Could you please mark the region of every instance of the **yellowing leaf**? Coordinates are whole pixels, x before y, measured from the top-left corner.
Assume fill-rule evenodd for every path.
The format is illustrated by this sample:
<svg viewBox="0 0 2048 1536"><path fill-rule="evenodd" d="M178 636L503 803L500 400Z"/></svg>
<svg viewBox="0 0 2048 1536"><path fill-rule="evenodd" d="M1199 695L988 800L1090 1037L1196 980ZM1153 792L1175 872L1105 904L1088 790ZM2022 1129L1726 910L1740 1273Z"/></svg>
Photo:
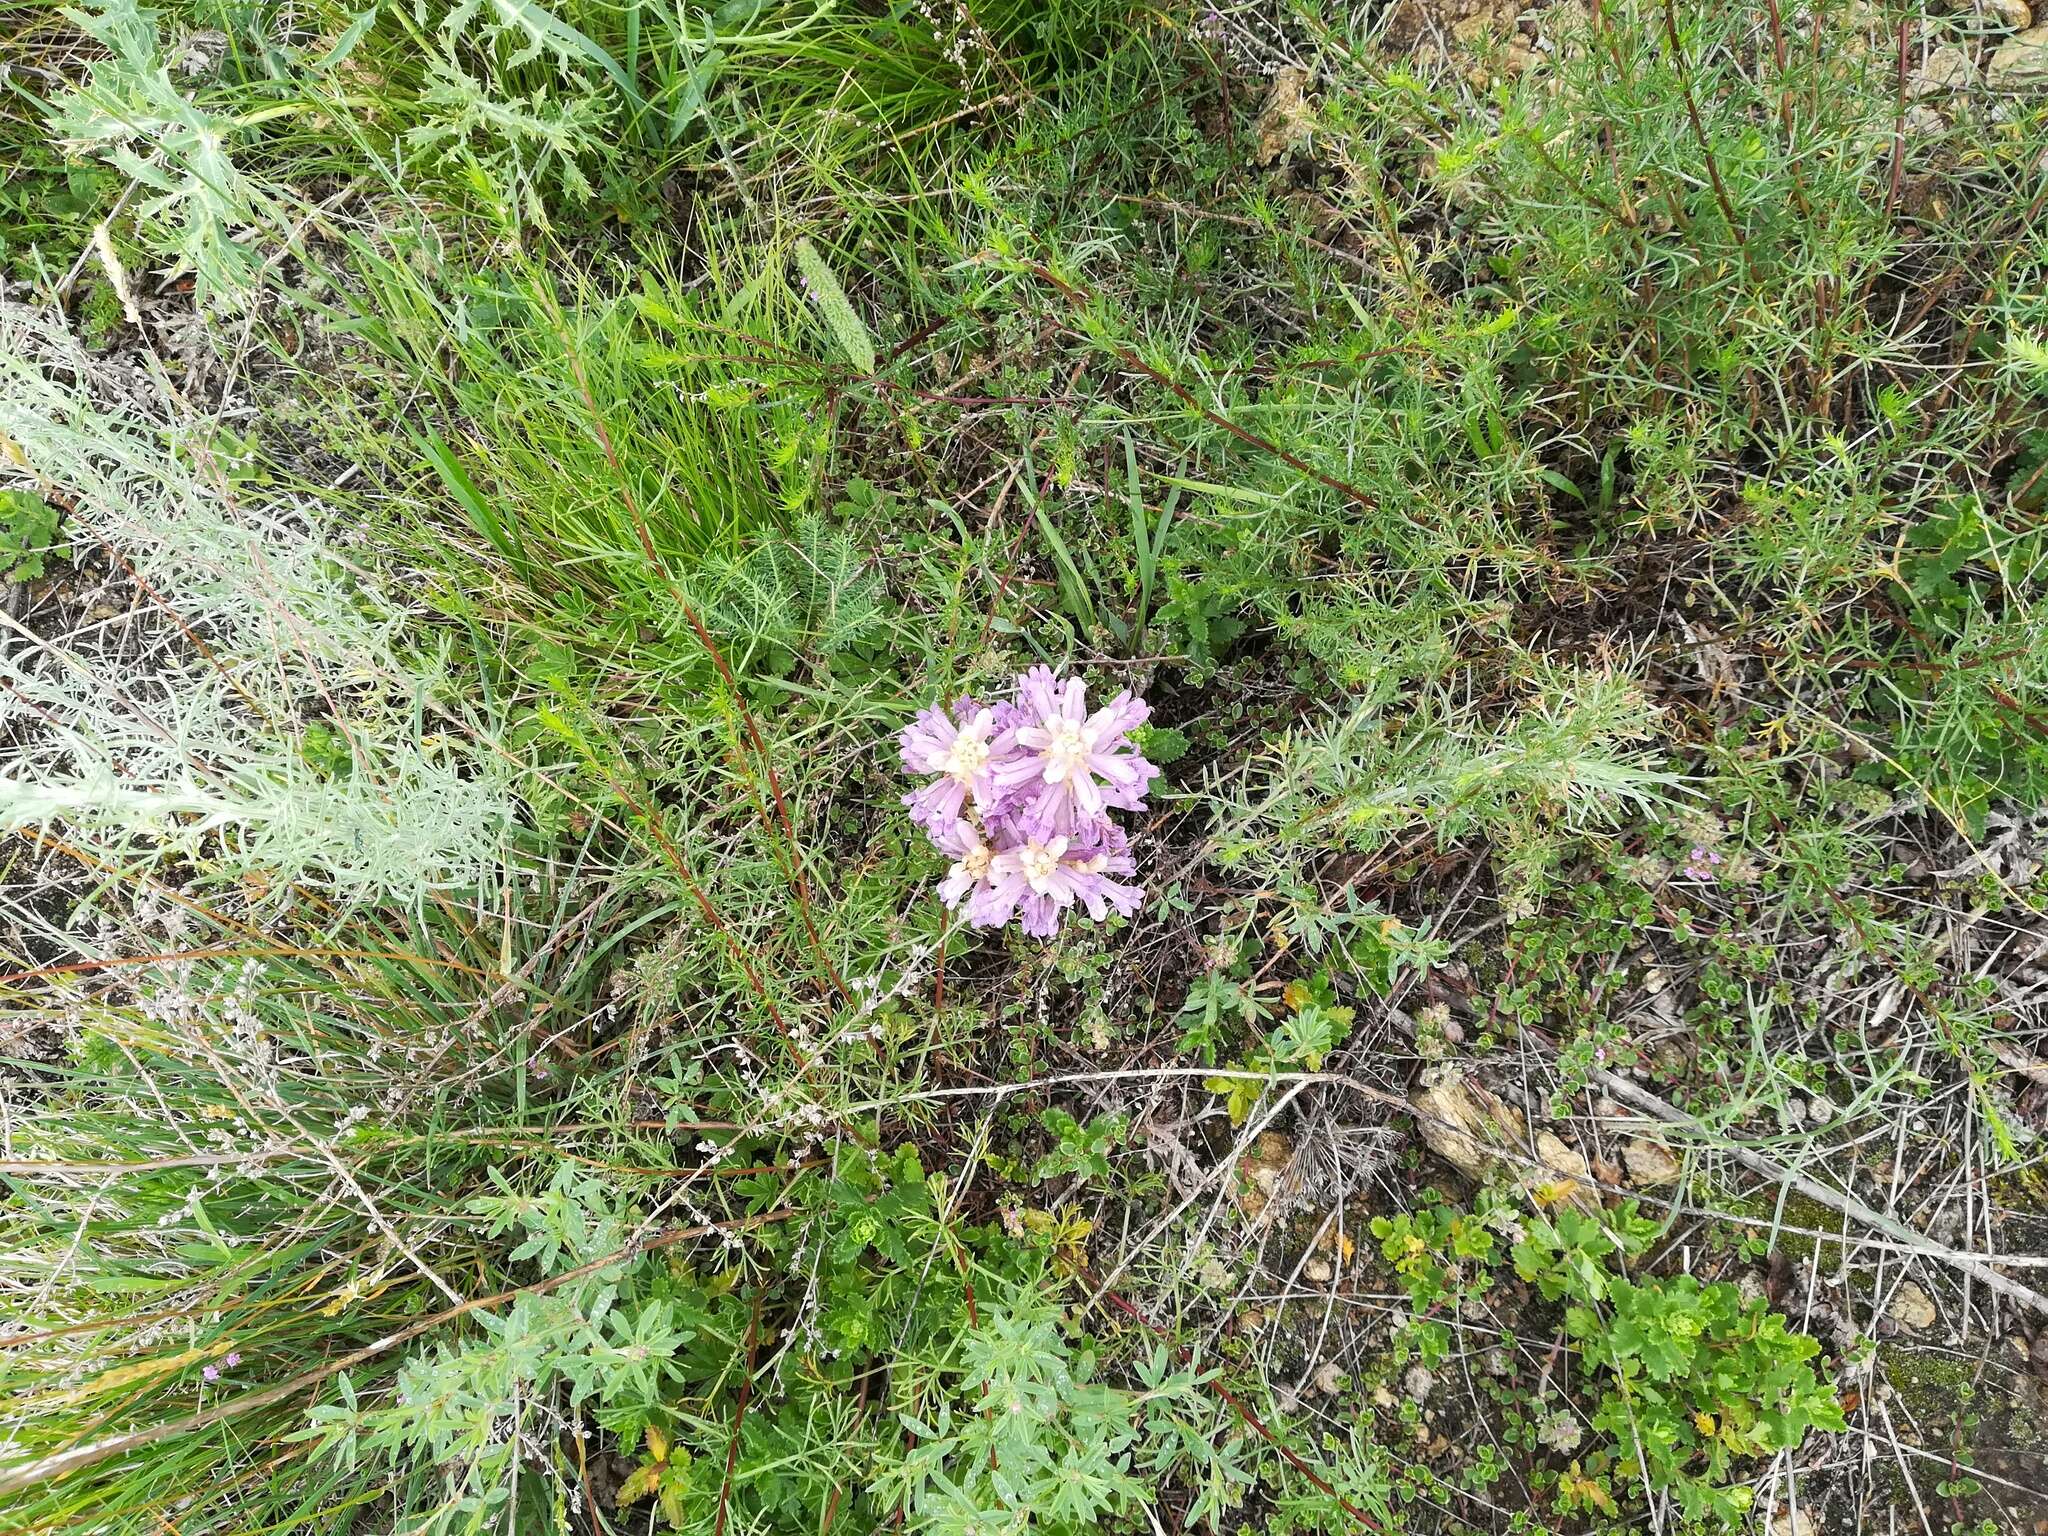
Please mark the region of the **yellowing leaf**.
<svg viewBox="0 0 2048 1536"><path fill-rule="evenodd" d="M659 1463L666 1462L669 1457L669 1443L665 1434L653 1424L647 1424L644 1430L644 1439L647 1451L654 1462Z"/></svg>
<svg viewBox="0 0 2048 1536"><path fill-rule="evenodd" d="M1596 1508L1610 1516L1618 1514L1618 1506L1608 1490L1598 1481L1583 1475L1579 1462L1574 1461L1566 1472L1560 1475L1557 1486L1560 1505L1568 1509L1574 1505Z"/></svg>
<svg viewBox="0 0 2048 1536"><path fill-rule="evenodd" d="M655 1493L661 1484L662 1464L650 1462L639 1467L622 1483L615 1501L619 1507L624 1507Z"/></svg>
<svg viewBox="0 0 2048 1536"><path fill-rule="evenodd" d="M680 1479L665 1480L660 1490L659 1504L664 1518L672 1530L683 1530L688 1523L688 1513L683 1500L684 1487Z"/></svg>

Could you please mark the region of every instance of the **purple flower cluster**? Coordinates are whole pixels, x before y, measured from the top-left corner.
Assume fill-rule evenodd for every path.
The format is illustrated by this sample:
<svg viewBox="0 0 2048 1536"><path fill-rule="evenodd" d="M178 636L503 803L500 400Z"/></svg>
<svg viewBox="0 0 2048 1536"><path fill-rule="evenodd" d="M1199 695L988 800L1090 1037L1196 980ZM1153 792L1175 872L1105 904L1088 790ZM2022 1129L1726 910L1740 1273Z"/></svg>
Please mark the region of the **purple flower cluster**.
<svg viewBox="0 0 2048 1536"><path fill-rule="evenodd" d="M1140 887L1110 877L1136 873L1125 833L1110 820L1112 810L1143 810L1148 784L1160 771L1140 755L1128 735L1149 716L1147 705L1127 691L1089 713L1084 682L1040 666L1018 679L1015 701L988 706L962 697L949 713L942 705L924 710L899 736L905 768L930 780L903 797L912 818L953 862L939 892L943 901L977 927L998 927L1017 917L1025 934L1049 939L1076 903L1100 922L1112 907L1125 916L1135 914L1143 895Z"/></svg>

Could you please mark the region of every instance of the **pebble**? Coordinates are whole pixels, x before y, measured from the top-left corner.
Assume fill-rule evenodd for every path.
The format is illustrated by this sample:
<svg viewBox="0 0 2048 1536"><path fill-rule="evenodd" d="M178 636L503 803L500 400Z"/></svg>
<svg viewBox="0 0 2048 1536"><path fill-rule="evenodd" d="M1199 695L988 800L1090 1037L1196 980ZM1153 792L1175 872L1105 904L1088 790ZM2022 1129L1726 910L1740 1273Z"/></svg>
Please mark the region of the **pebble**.
<svg viewBox="0 0 2048 1536"><path fill-rule="evenodd" d="M1948 125L1941 113L1924 103L1917 103L1908 108L1901 122L1901 130L1906 137L1914 139L1931 138L1945 131Z"/></svg>
<svg viewBox="0 0 2048 1536"><path fill-rule="evenodd" d="M1938 1319L1938 1312L1933 1302L1921 1287L1911 1282L1905 1282L1898 1287L1887 1309L1887 1315L1907 1330L1918 1331L1933 1327Z"/></svg>
<svg viewBox="0 0 2048 1536"><path fill-rule="evenodd" d="M1427 1368L1418 1363L1409 1367L1403 1378L1403 1388L1407 1397L1418 1404L1427 1399L1436 1384L1434 1374Z"/></svg>
<svg viewBox="0 0 2048 1536"><path fill-rule="evenodd" d="M1650 1138L1633 1138L1624 1145L1623 1158L1631 1182L1639 1187L1653 1187L1678 1181L1683 1175L1682 1165L1665 1144Z"/></svg>
<svg viewBox="0 0 2048 1536"><path fill-rule="evenodd" d="M2034 16L2027 0L1978 0L1978 12L1987 19L1993 21L2003 29L2013 31L2025 31L2033 25Z"/></svg>
<svg viewBox="0 0 2048 1536"><path fill-rule="evenodd" d="M1924 63L1909 84L1908 94L1916 98L1962 90L1973 82L1975 73L1970 55L1958 46L1942 45L1932 50Z"/></svg>
<svg viewBox="0 0 2048 1536"><path fill-rule="evenodd" d="M2048 25L2036 25L2010 38L1997 49L1986 66L1986 82L1995 88L2008 90L2048 87Z"/></svg>

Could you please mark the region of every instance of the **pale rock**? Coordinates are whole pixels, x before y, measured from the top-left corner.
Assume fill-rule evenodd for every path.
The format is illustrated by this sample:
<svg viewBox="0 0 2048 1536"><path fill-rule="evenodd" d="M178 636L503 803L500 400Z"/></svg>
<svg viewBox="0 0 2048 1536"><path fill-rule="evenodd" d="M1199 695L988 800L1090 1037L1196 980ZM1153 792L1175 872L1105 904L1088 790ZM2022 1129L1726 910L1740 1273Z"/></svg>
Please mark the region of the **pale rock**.
<svg viewBox="0 0 2048 1536"><path fill-rule="evenodd" d="M1410 1094L1420 1135L1427 1146L1470 1178L1483 1181L1493 1170L1504 1169L1528 1192L1571 1201L1590 1211L1598 1208L1597 1192L1589 1181L1590 1171L1583 1156L1548 1129L1537 1133L1534 1146L1540 1167L1531 1167L1527 1158L1528 1124L1522 1113L1473 1079L1451 1071L1436 1076Z"/></svg>
<svg viewBox="0 0 2048 1536"><path fill-rule="evenodd" d="M1978 14L1995 23L2002 29L2010 31L2025 31L2032 27L2034 18L2028 0L1977 0Z"/></svg>
<svg viewBox="0 0 2048 1536"><path fill-rule="evenodd" d="M1966 89L1973 81L1975 72L1970 55L1962 48L1952 45L1942 45L1931 50L1924 63L1908 83L1908 94L1915 99Z"/></svg>
<svg viewBox="0 0 2048 1536"><path fill-rule="evenodd" d="M1654 1187L1676 1182L1682 1177L1682 1164L1662 1142L1639 1136L1628 1141L1623 1148L1623 1159L1631 1182L1639 1187Z"/></svg>
<svg viewBox="0 0 2048 1536"><path fill-rule="evenodd" d="M1821 1536L1822 1527L1816 1518L1804 1507L1795 1509L1788 1505L1779 1509L1774 1515L1769 1526L1770 1536Z"/></svg>
<svg viewBox="0 0 2048 1536"><path fill-rule="evenodd" d="M1327 1284L1334 1276L1334 1270L1328 1262L1320 1259L1309 1260L1302 1270L1305 1278L1313 1284Z"/></svg>
<svg viewBox="0 0 2048 1536"><path fill-rule="evenodd" d="M1948 126L1947 120L1934 108L1924 103L1916 103L1908 108L1901 121L1901 131L1905 137L1913 139L1931 138L1945 131Z"/></svg>
<svg viewBox="0 0 2048 1536"><path fill-rule="evenodd" d="M1537 1180L1537 1185L1548 1194L1576 1201L1582 1205L1597 1205L1597 1196L1591 1181L1591 1171L1583 1155L1552 1132L1546 1130L1537 1132L1536 1147L1538 1156L1546 1168L1561 1176L1554 1180Z"/></svg>
<svg viewBox="0 0 2048 1536"><path fill-rule="evenodd" d="M1922 1331L1934 1326L1938 1318L1937 1308L1921 1287L1911 1282L1905 1282L1898 1287L1887 1309L1888 1317L1910 1331Z"/></svg>
<svg viewBox="0 0 2048 1536"><path fill-rule="evenodd" d="M1449 1074L1438 1081L1425 1083L1410 1095L1421 1137L1428 1148L1470 1178L1481 1179L1499 1160L1493 1148L1524 1142L1528 1127L1521 1113L1473 1080Z"/></svg>
<svg viewBox="0 0 2048 1536"><path fill-rule="evenodd" d="M1335 1361L1326 1361L1317 1367L1313 1377L1313 1384L1317 1392L1326 1396L1336 1395L1341 1389L1343 1384L1343 1372Z"/></svg>
<svg viewBox="0 0 2048 1536"><path fill-rule="evenodd" d="M1494 18L1489 12L1481 11L1453 23L1450 29L1452 39L1460 44L1469 46L1485 36L1494 27Z"/></svg>
<svg viewBox="0 0 2048 1536"><path fill-rule="evenodd" d="M1997 49L1986 66L1986 83L1997 90L2048 89L2048 25L2037 25L2010 38Z"/></svg>
<svg viewBox="0 0 2048 1536"><path fill-rule="evenodd" d="M1289 1179L1294 1151L1293 1141L1282 1133L1270 1131L1262 1134L1238 1164L1235 1194L1240 1210L1247 1219L1258 1225L1269 1225L1284 1213L1295 1190Z"/></svg>
<svg viewBox="0 0 2048 1536"><path fill-rule="evenodd" d="M1409 1367L1403 1378L1403 1387L1405 1394L1410 1400L1419 1404L1428 1398L1435 1385L1435 1375L1425 1366L1416 1364Z"/></svg>

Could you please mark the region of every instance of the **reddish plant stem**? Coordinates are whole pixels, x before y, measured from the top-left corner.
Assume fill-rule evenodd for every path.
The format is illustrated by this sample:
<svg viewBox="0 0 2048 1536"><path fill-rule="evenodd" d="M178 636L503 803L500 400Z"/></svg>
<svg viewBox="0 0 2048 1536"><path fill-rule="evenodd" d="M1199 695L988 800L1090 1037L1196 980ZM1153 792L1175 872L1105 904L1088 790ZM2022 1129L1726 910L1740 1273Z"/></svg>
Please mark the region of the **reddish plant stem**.
<svg viewBox="0 0 2048 1536"><path fill-rule="evenodd" d="M758 1353L759 1329L763 1303L762 1294L757 1290L753 1299L746 1341L746 1357L745 1370L739 1386L733 1425L718 1502L713 1536L723 1536L726 1529L730 1497L740 1446L742 1427L752 1393L753 1378Z"/></svg>
<svg viewBox="0 0 2048 1536"><path fill-rule="evenodd" d="M1119 343L1092 337L1070 326L1064 328L1084 341L1098 342L1128 368L1143 373L1214 425L1247 445L1270 454L1307 477L1349 499L1365 510L1376 510L1376 500L1356 486L1321 471L1274 442L1240 426L1210 408L1178 381ZM1093 296L1060 278L1043 264L1033 262L1027 269L1079 308Z"/></svg>
<svg viewBox="0 0 2048 1536"><path fill-rule="evenodd" d="M1891 214L1897 206L1902 186L1905 142L1903 125L1905 113L1908 55L1909 21L1903 17L1898 21L1894 129L1889 186L1885 206L1886 215Z"/></svg>
<svg viewBox="0 0 2048 1536"><path fill-rule="evenodd" d="M1663 13L1666 34L1680 82L1687 115L1702 156L1715 199L1742 254L1752 282L1758 276L1744 232L1722 178L1698 106L1690 71L1676 21L1674 0L1664 0Z"/></svg>
<svg viewBox="0 0 2048 1536"><path fill-rule="evenodd" d="M613 790L645 822L663 856L694 899L704 919L720 937L763 1006L801 1072L809 1080L812 1069L810 1058L801 1048L781 1014L745 947L739 943L691 872L685 859L661 826L653 807L644 807L608 772L604 773Z"/></svg>
<svg viewBox="0 0 2048 1536"><path fill-rule="evenodd" d="M596 435L649 566L667 588L734 700L751 746L763 772L787 847L783 863L815 956L844 1003L852 1004L852 993L825 950L813 916L802 854L773 761L755 718L721 650L660 557L605 420L592 392L579 354L564 335L564 350Z"/></svg>

